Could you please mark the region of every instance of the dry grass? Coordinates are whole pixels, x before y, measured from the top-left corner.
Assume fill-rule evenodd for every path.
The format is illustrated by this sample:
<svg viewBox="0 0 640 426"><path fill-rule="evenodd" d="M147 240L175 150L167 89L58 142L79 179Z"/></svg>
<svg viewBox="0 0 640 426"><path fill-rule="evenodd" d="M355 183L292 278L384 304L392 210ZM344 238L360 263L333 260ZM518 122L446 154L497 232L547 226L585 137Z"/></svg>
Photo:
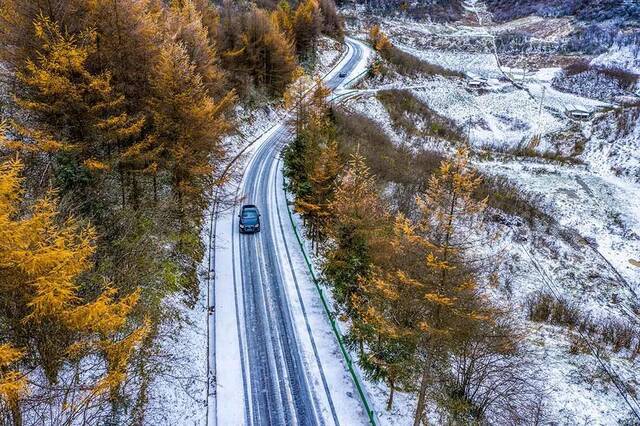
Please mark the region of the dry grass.
<svg viewBox="0 0 640 426"><path fill-rule="evenodd" d="M526 306L529 319L536 322L543 322L565 327L578 331L584 335L588 335L592 343L609 347L614 352L625 350L629 351L632 358L640 354L640 332L629 322L621 319L605 318L597 322L582 313L579 307L563 298L556 298L548 292L538 291L529 296L526 302ZM588 352L588 347L580 336L573 335L569 352L575 354Z"/></svg>
<svg viewBox="0 0 640 426"><path fill-rule="evenodd" d="M378 92L377 97L381 102L391 117L392 123L395 127L400 129L407 135L413 137L430 137L444 139L454 143L462 142L465 138L463 129L456 125L454 121L435 112L414 96L412 92L408 90L391 89ZM415 123L421 121L425 124L419 128Z"/></svg>
<svg viewBox="0 0 640 426"><path fill-rule="evenodd" d="M445 68L441 66L424 61L390 44L387 48L383 49L380 53L385 60L392 65L395 70L400 74L405 76L414 77L422 75L432 76L437 75L448 77L465 77L462 73Z"/></svg>

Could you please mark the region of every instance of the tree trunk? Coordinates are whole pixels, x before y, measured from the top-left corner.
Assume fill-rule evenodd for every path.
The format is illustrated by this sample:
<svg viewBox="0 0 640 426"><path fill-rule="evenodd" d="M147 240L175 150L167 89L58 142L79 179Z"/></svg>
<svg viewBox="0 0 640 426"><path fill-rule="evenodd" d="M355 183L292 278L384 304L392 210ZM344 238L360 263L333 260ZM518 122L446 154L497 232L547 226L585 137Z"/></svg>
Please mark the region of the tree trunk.
<svg viewBox="0 0 640 426"><path fill-rule="evenodd" d="M393 403L394 394L395 390L394 382L392 378L389 379L389 384L390 390L389 397L387 401L386 411L387 409L387 411L391 410Z"/></svg>
<svg viewBox="0 0 640 426"><path fill-rule="evenodd" d="M427 387L429 379L429 367L425 366L422 373L420 388L418 396L418 400L414 420L414 426L420 426L425 408Z"/></svg>
<svg viewBox="0 0 640 426"><path fill-rule="evenodd" d="M153 184L154 200L154 204L157 204L158 200L157 195L157 176L154 172L153 177Z"/></svg>
<svg viewBox="0 0 640 426"><path fill-rule="evenodd" d="M17 398L13 398L9 401L10 411L11 411L12 423L13 426L21 426L23 425L23 421L21 412L19 402Z"/></svg>
<svg viewBox="0 0 640 426"><path fill-rule="evenodd" d="M125 176L122 167L120 167L120 182L121 190L122 208L124 208L126 203L126 197L125 180Z"/></svg>
<svg viewBox="0 0 640 426"><path fill-rule="evenodd" d="M132 194L131 192L133 205L134 210L138 210L140 206L140 190L137 177L135 173L131 173L132 183Z"/></svg>

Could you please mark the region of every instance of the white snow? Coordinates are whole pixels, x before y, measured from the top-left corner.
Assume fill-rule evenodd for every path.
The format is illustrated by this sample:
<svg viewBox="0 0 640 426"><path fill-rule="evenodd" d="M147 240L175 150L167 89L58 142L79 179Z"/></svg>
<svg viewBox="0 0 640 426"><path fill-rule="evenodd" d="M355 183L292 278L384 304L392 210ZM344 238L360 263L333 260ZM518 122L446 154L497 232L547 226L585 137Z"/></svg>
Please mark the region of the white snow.
<svg viewBox="0 0 640 426"><path fill-rule="evenodd" d="M492 160L473 160L482 173L505 177L519 187L529 200L558 222L550 227L522 225L516 232L503 225L495 224L502 235L494 246L485 248L488 252L503 254L501 281L497 288L487 288L487 292L498 305L511 307L515 322L528 331L526 343L532 365L545 384L547 409L554 424L568 425L581 424L615 425L627 422L634 424L628 405L590 353L569 353L575 331L562 327L530 322L526 316L525 299L536 290L548 290L547 275L562 297L577 305L582 313L595 321L609 319L628 321L638 327L640 319L631 308L639 302L635 296L640 290L640 268L630 261L640 259L640 125L632 123L626 135L618 136L618 124L600 110L614 107L600 100L559 92L551 87L551 82L561 69L540 63L536 70L499 67L493 54L439 49L425 45L420 40L421 35L449 37L490 37L492 32L535 25L534 20L526 19L497 27L446 26L380 18L382 28L398 47L429 62L462 72L470 79L487 79L487 85L481 90L470 90L465 81L441 77L418 79L399 78L379 84L369 81L364 83L367 88L346 103L347 107L376 120L395 143L407 143L392 125L385 108L370 94L379 88L407 88L433 110L452 119L469 132L472 146L484 150L514 148L528 142L535 133L543 136L537 152L555 149L553 135L568 143L568 134L585 140L584 151L579 157L586 165L570 165L538 159L525 160L497 154ZM366 382L382 424L411 424L415 401L411 395L400 393L391 412L385 412L384 404L387 394L385 385ZM626 351L614 352L609 348L602 348L604 362L630 389L640 389L640 369L637 358ZM625 47L595 58L593 63L619 66L637 71L638 49ZM549 41L568 30L569 22L558 20L539 34ZM578 123L568 118L566 111L574 109L593 112L597 120ZM559 232L577 236L574 241L566 240ZM475 2L468 2L469 10L475 11ZM580 236L593 242L590 246ZM367 28L358 27L361 35Z"/></svg>
<svg viewBox="0 0 640 426"><path fill-rule="evenodd" d="M591 61L591 64L617 67L640 74L640 46L629 45L621 46L614 45L608 52L598 56Z"/></svg>

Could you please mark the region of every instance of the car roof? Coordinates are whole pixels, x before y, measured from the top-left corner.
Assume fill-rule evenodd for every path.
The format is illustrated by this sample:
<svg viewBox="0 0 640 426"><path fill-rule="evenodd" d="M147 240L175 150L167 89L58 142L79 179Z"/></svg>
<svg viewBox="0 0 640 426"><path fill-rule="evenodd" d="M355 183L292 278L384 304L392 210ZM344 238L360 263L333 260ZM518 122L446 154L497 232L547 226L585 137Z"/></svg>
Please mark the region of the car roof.
<svg viewBox="0 0 640 426"><path fill-rule="evenodd" d="M258 208L254 205L247 204L242 206L242 210L256 210L257 212Z"/></svg>

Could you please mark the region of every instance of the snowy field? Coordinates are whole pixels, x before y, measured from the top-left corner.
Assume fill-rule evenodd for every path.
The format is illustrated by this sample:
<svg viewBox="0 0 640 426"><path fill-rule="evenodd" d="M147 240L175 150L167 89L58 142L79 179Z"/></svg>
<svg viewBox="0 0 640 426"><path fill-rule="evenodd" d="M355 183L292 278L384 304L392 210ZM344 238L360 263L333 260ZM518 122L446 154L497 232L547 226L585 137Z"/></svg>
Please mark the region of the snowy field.
<svg viewBox="0 0 640 426"><path fill-rule="evenodd" d="M637 296L640 290L640 239L640 182L632 177L639 172L640 124L624 137L616 138L607 127L615 124L603 119L596 129L591 120L579 121L569 118L568 111L580 110L592 113L592 118L604 116L602 110L616 107L600 100L557 91L551 87L551 81L561 69L553 67L530 69L500 67L495 55L489 51L442 50L425 45L421 36L490 38L494 32L508 30L507 24L491 28L414 23L399 19L381 19L381 26L397 47L428 62L463 73L466 78L426 77L412 79L401 77L381 82L366 82L362 95L347 101L347 108L374 119L396 144L408 143L401 130L394 127L384 106L375 96L376 89L406 88L432 110L453 120L468 133L472 147L482 152L499 151L489 159L475 159L475 165L483 174L504 177L522 190L535 206L553 219L551 226L521 224L517 229L495 223L501 237L489 251L502 256L500 283L486 290L498 304L511 307L516 323L528 332L527 347L533 371L539 372L547 398L547 409L554 424L567 425L583 424L596 425L635 424L628 405L597 359L589 351L576 353L573 345L579 335L565 327L529 321L526 314L527 299L533 292L554 290L594 321L617 320L626 321L637 329L640 324ZM535 158L526 159L500 153L527 145L534 135L540 135L540 143L533 148L540 153L557 151L569 156L574 146L558 146L558 140L568 135L585 143L577 165ZM640 362L628 351L602 348L605 367L620 377L632 395L640 391ZM383 424L411 424L415 401L406 394L400 395L391 412L384 411L385 385L368 383L369 393L375 397L378 414ZM637 53L624 49L599 56L593 63L620 64L631 70L637 65ZM557 20L554 31L538 35L552 40L568 31L568 22ZM478 79L485 82L481 90L471 89L467 81ZM513 23L517 27L535 26L535 18ZM366 28L355 28L361 38L366 38Z"/></svg>

